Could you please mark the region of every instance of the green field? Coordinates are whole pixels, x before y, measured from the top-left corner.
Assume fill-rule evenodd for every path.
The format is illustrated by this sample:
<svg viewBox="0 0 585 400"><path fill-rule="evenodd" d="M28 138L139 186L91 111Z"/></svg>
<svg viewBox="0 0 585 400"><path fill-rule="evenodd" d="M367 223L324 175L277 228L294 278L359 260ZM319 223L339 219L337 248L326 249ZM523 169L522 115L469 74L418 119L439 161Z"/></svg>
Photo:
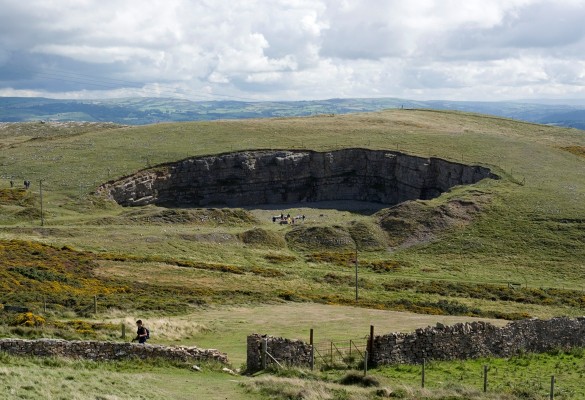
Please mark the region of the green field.
<svg viewBox="0 0 585 400"><path fill-rule="evenodd" d="M372 324L383 330L410 330L448 317L504 319L582 315L585 304L585 184L584 165L585 134L580 130L556 128L467 113L420 110L396 110L377 113L273 119L166 124L126 128L109 124L29 123L0 125L0 303L24 305L48 319L44 329L15 327L4 313L0 330L1 336L38 336L112 338L116 335L105 328L80 333L64 322L74 320L128 322L138 317L160 323L158 340L162 343L195 344L227 351L236 367L242 365L245 334L256 332L304 338L311 326L327 326L332 337L359 335ZM170 210L154 206L126 209L91 194L100 184L158 164L195 156L250 149L301 149L328 150L348 147L394 150L425 157L433 156L491 168L502 179L486 180L469 187L458 187L434 200L411 202L392 211L394 219L410 229L399 229L382 223L390 211L370 205L283 205L281 212L308 216L301 228L327 233L333 228L355 240L371 235L379 246L359 246L359 303L355 302L353 248L304 248L297 245L291 227L271 223L274 208ZM425 219L461 201L473 202L481 211L469 217L454 217L448 226L440 228ZM337 325L336 312L349 305L352 310L404 311L380 323L385 317L342 319ZM278 317L254 323L254 310L277 310L291 306L309 308L300 312L285 311L285 323ZM399 322L413 315L422 317L414 325ZM93 297L98 297L99 316L93 316ZM40 179L43 191L43 223L41 227ZM32 181L31 190L21 190L23 179ZM183 329L163 328L165 319Z"/></svg>

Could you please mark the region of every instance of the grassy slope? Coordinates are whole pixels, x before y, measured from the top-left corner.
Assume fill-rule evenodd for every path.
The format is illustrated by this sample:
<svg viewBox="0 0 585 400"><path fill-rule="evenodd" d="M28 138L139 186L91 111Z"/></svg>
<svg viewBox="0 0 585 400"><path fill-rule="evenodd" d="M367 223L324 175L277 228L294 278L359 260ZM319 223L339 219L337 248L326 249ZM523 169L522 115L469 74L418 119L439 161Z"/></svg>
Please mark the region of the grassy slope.
<svg viewBox="0 0 585 400"><path fill-rule="evenodd" d="M226 274L217 271L178 267L168 262L98 261L97 276L147 283L171 290L178 285L211 291L204 301L247 305L267 301L274 302L283 291L293 289L295 293L314 299L316 295L327 295L325 302L352 301L352 267L306 261L306 254L284 249L276 250L229 241L221 244L211 241L193 240L193 235L236 235L257 225L284 235L289 229L269 223L270 210L252 210L261 221L255 224L148 224L123 217L128 211L100 202L87 194L102 182L156 164L196 155L257 148L307 148L321 150L353 146L403 151L422 156L433 156L490 166L505 179L480 183L473 188L458 188L445 197L467 197L474 189L491 195L490 206L470 225L442 234L438 241L392 252L381 251L360 253L360 265L383 259L400 263L399 270L380 274L364 268L360 271L361 299L374 304L404 297L413 301L437 301L451 296L406 291L386 292L382 284L395 282L396 278L490 283L520 282L531 287L561 287L583 289L585 192L582 157L560 148L585 145L583 131L561 129L463 113L403 110L369 114L288 119L226 121L207 123L163 124L136 128L98 129L89 132L47 133L42 139L28 140L39 135L33 131L12 135L9 128L0 135L0 175L33 181L32 195L16 202L0 203L0 238L30 239L99 252L230 264L249 269L255 267L277 269L285 274L279 277L268 277L249 272L243 275ZM456 300L469 306L542 316L582 314L582 307L553 304L527 304L462 296ZM368 216L345 211L304 209L310 226L347 223L351 221L372 221ZM246 323L228 322L226 316L209 315L211 325L231 324L226 336L235 338L250 330ZM38 227L38 213L38 180L44 179L46 227ZM218 330L213 328L207 336L203 333L177 340L213 345ZM275 254L289 259L285 262L271 263L266 257ZM303 315L292 314L292 324L307 320ZM156 207L131 211L138 214L157 212ZM362 330L363 320L343 323ZM0 187L8 188L8 179L0 181ZM332 283L323 279L333 272Z"/></svg>
<svg viewBox="0 0 585 400"><path fill-rule="evenodd" d="M203 372L196 372L163 363L134 361L105 363L98 363L87 361L49 358L31 359L0 354L1 365L0 370L0 390L3 399L33 399L46 400L69 399L83 400L108 399L130 399L134 400L145 399L222 399L247 400L255 397L245 393L238 385L244 378L221 373L217 367L210 367L203 365Z"/></svg>
<svg viewBox="0 0 585 400"><path fill-rule="evenodd" d="M72 244L80 248L201 259L205 261L266 266L265 250L237 244L220 244L181 239L191 232L237 234L244 229L237 226L194 226L190 224L157 225L131 224L126 220L117 225L94 224L95 219L102 216L115 217L124 211L117 208L100 208L83 199L87 193L107 179L127 175L140 168L196 155L255 148L308 148L320 150L354 146L382 149L396 149L423 156L438 156L453 160L487 165L503 176L503 180L481 182L476 188L492 196L491 205L471 226L453 231L434 243L397 252L391 257L411 265L392 276L502 283L510 281L521 282L533 287L562 287L582 289L584 249L580 244L584 236L582 216L585 208L584 195L583 158L560 149L566 146L584 146L585 139L582 131L548 127L485 116L451 112L399 110L380 113L302 118L151 125L144 127L107 130L29 141L3 149L3 174L34 180L44 178L45 204L51 233L30 231L29 235L9 227L3 230L5 237L40 237L57 244ZM326 210L327 223L343 223L368 218L356 214ZM388 253L364 253L363 259L388 258ZM309 223L323 225L319 210L310 216ZM300 256L297 262L287 263L295 271L305 264ZM285 234L287 229L266 223L264 227ZM452 196L466 196L470 189L455 189ZM303 271L310 275L319 265ZM108 265L111 271L123 267ZM268 216L260 213L264 223Z"/></svg>

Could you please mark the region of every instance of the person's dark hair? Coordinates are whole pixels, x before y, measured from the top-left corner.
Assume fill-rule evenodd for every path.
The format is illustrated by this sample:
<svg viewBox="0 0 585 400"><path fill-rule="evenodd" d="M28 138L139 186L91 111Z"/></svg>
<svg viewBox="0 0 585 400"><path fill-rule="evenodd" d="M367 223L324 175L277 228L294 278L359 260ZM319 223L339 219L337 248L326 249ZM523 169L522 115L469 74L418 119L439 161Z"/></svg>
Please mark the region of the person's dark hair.
<svg viewBox="0 0 585 400"><path fill-rule="evenodd" d="M140 319L136 321L136 324L142 324L142 319L141 321Z"/></svg>

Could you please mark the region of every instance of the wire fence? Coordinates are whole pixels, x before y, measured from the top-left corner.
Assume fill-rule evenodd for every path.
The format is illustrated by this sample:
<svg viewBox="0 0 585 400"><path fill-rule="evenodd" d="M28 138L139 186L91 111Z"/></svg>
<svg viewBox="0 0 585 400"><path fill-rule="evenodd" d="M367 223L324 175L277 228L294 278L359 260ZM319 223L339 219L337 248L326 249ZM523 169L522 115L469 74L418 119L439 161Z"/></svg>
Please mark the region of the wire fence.
<svg viewBox="0 0 585 400"><path fill-rule="evenodd" d="M360 338L331 341L324 341L314 344L313 348L314 352L314 359L315 365L321 368L333 367L337 366L358 367L364 363L368 346L368 336Z"/></svg>
<svg viewBox="0 0 585 400"><path fill-rule="evenodd" d="M77 314L87 315L96 314L103 312L111 308L115 303L116 299L104 295L84 296L75 295L71 293L65 293L58 298L54 296L30 294L24 298L13 297L9 294L0 297L0 311L18 313L31 312L36 313L59 312L73 312Z"/></svg>

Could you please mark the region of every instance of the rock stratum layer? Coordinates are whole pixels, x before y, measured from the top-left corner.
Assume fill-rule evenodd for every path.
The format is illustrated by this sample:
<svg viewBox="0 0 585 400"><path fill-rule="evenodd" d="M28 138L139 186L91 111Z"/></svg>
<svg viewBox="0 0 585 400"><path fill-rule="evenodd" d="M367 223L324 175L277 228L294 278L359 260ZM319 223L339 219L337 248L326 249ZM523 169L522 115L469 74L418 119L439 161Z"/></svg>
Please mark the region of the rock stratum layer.
<svg viewBox="0 0 585 400"><path fill-rule="evenodd" d="M390 151L353 148L327 152L280 150L265 150L247 151L191 158L174 163L161 165L101 186L98 191L124 206L136 206L154 204L166 206L189 207L223 206L232 207L272 204L345 200L372 202L393 205L409 200L434 198L455 186L475 183L485 178L497 178L489 169L481 166L471 166L435 158L423 158Z"/></svg>

